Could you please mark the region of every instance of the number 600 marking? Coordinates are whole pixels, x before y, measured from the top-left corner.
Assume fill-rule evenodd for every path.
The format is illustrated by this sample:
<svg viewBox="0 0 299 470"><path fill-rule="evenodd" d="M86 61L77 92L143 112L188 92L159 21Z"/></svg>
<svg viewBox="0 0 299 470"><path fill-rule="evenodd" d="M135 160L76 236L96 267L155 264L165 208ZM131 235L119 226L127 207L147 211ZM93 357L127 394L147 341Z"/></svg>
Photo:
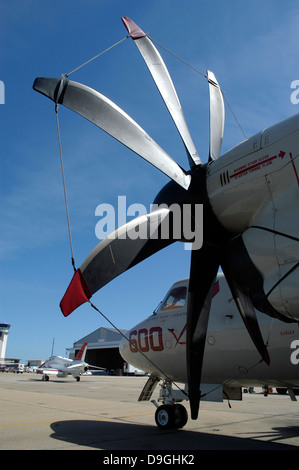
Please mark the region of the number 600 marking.
<svg viewBox="0 0 299 470"><path fill-rule="evenodd" d="M162 332L162 328L157 326L158 327L152 327L149 331L145 328L138 330L131 330L129 337L129 345L131 352L139 352L137 351L147 352L151 349L153 351L161 351L164 349L163 345Z"/></svg>

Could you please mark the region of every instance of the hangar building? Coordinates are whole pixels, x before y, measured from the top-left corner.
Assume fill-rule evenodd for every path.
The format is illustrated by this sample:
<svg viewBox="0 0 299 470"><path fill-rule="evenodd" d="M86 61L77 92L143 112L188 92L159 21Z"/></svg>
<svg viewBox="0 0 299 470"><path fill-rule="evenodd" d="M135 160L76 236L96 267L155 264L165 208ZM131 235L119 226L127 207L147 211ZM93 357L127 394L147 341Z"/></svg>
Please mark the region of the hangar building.
<svg viewBox="0 0 299 470"><path fill-rule="evenodd" d="M85 360L90 365L101 367L113 371L118 375L122 374L124 369L125 363L119 352L119 345L123 335L121 333L126 334L127 330L120 330L120 334L116 329L101 327L75 342L70 353L70 358L74 358L77 353L85 342L88 342Z"/></svg>

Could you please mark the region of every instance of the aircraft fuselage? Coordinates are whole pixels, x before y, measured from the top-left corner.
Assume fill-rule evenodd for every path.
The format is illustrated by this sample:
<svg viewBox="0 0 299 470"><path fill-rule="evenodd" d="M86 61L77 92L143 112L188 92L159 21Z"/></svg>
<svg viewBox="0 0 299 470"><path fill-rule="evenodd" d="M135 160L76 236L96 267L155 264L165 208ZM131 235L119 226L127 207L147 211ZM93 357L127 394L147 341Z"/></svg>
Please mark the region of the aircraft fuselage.
<svg viewBox="0 0 299 470"><path fill-rule="evenodd" d="M298 364L295 359L299 354L299 329L298 324L288 324L261 314L257 314L263 336L268 345L271 362L270 366L260 361L260 357L249 336L233 300L223 275L219 275L215 286L206 341L202 378L202 383L217 384L229 381L230 386L254 386L299 387ZM120 353L127 362L146 372L173 381L187 383L186 360L186 305L164 306L173 289L184 287L187 293L188 279L178 282L170 289L156 314L152 315L131 329L127 334L130 343L123 338L120 347Z"/></svg>

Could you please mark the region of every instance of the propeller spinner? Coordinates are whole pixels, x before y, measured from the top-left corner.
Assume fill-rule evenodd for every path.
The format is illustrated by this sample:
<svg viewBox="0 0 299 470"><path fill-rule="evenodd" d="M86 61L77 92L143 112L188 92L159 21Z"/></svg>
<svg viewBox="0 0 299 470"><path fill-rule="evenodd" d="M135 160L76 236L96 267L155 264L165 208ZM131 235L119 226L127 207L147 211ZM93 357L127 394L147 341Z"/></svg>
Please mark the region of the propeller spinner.
<svg viewBox="0 0 299 470"><path fill-rule="evenodd" d="M219 267L222 267L242 317L255 344L263 359L269 364L269 357L261 335L251 302L247 296L238 290L233 274L229 267L229 261L226 248L229 241L229 235L219 223L210 206L206 188L206 180L207 164L202 164L192 139L174 86L164 61L148 36L128 17L122 17L123 22L145 61L186 148L190 166L190 171L183 170L136 122L114 103L98 92L79 83L64 79L48 78L36 78L33 88L58 104L64 105L87 119L129 148L167 175L171 180L159 193L154 202L159 205L188 204L193 208L197 204L204 204L204 239L202 247L197 250L192 250L187 311L187 364L190 406L192 419L197 419L200 400L200 382L207 328L214 283ZM171 232L166 240L161 234L162 221L171 220L172 214L169 209L164 208L138 218L119 228L116 232L99 243L75 273L60 304L62 312L66 316L83 303L89 300L94 293L117 276L177 240ZM208 70L207 75L210 94L210 145L209 164L220 157L224 126L224 107L222 93L214 74ZM129 233L137 228L146 228L147 236L142 239L133 239ZM153 221L156 228L153 236Z"/></svg>

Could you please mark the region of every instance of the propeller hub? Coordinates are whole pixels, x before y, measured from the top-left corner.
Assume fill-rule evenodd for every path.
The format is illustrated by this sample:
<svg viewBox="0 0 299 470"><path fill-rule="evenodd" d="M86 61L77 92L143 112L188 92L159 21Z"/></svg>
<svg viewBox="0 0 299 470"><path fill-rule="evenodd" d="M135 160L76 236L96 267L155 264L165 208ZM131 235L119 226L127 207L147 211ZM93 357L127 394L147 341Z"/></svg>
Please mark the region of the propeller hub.
<svg viewBox="0 0 299 470"><path fill-rule="evenodd" d="M207 192L206 187L206 178L207 164L204 165L194 166L187 174L191 176L191 182L188 191L171 179L159 192L154 200L154 204L159 204L157 205L165 204L170 207L173 204L205 204L208 200Z"/></svg>

